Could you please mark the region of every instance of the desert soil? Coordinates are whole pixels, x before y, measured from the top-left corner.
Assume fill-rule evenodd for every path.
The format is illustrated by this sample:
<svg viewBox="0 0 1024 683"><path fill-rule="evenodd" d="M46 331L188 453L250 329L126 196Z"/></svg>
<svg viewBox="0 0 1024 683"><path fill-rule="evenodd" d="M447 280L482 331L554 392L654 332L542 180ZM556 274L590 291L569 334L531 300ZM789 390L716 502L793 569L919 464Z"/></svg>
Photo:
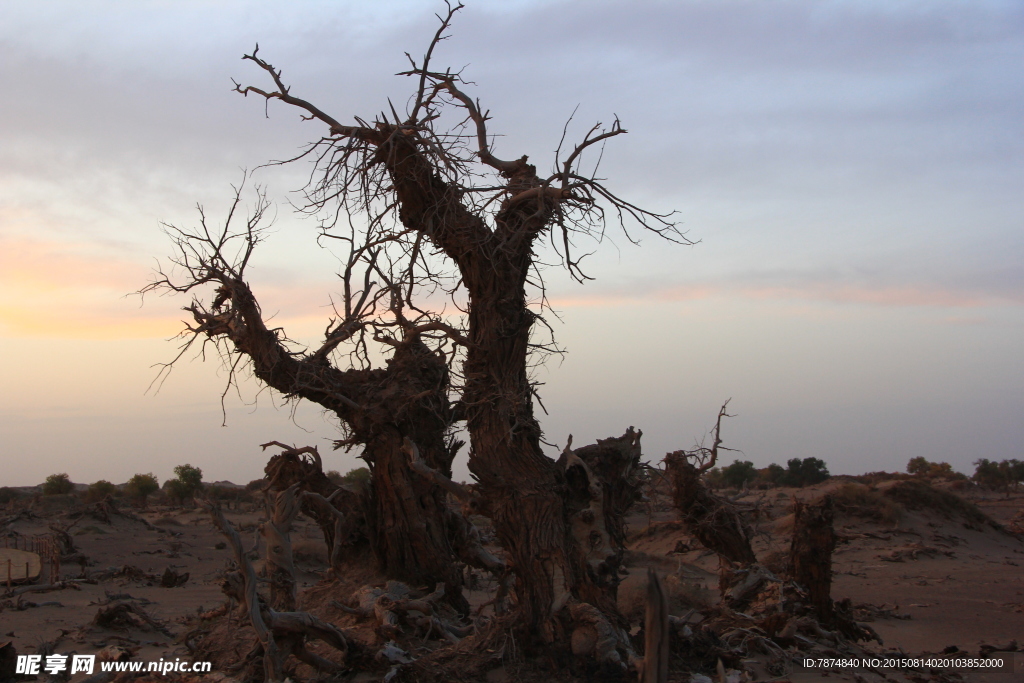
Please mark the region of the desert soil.
<svg viewBox="0 0 1024 683"><path fill-rule="evenodd" d="M225 603L219 584L232 555L206 513L196 509L156 507L138 513L157 528L114 514L108 522L86 515L68 529L79 553L87 559L85 564L63 564L60 578L74 580L78 588L0 598L0 644L9 639L20 654L32 654L48 645L54 653L94 654L111 645L129 648L134 660L189 659L184 636L195 626L198 614ZM869 643L868 650L906 654L939 653L950 646L976 655L983 646L1013 647L1024 642L1024 547L1019 536L936 510L903 510L898 519L882 522L845 514L837 515L836 530L843 537L833 556L833 599L851 598L859 614L884 639L884 646ZM697 619L717 602L718 559L683 530L665 499L657 499L631 514L627 576L620 589L620 606L635 625L642 622L646 567L654 567L668 586L671 613ZM759 504L755 552L768 568L785 564L794 497L809 501L844 484L838 477L818 486L738 494L737 501ZM293 534L301 590L321 582L326 552L318 527L301 518ZM66 515L73 502L42 499L34 503L32 515L9 524L0 534L29 536L49 533L51 524L67 525ZM1007 526L1024 511L1024 496L971 490L962 494L998 522ZM163 627L164 632L143 622L118 630L91 624L104 605L126 600ZM853 671L809 672L795 668L775 680L883 680L879 675ZM242 503L241 509L227 509L226 516L251 544L261 517L254 505ZM963 681L1024 680L1024 668L1021 674L961 673ZM181 587L161 587L160 578L167 568L190 577ZM483 604L492 594L485 588L468 594L472 603ZM489 681L515 680L507 671L494 671ZM890 680L933 680L928 674L904 679L889 671ZM379 673L358 680L379 680ZM0 518L13 514L13 505Z"/></svg>

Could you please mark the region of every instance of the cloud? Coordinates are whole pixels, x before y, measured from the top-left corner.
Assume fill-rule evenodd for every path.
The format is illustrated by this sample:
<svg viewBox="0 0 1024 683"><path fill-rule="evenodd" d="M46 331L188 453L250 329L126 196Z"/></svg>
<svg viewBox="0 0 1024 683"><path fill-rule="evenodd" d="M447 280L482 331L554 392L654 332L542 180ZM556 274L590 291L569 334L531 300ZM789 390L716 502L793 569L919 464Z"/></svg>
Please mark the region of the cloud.
<svg viewBox="0 0 1024 683"><path fill-rule="evenodd" d="M633 304L640 302L678 302L703 300L715 297L761 300L800 300L823 303L864 305L878 307L932 308L943 309L972 309L1009 304L1024 305L1024 295L1012 296L999 296L990 292L970 291L927 285L860 285L818 282L797 286L759 286L736 284L705 284L664 287L654 287L645 292L634 290L628 293L609 292L551 297L550 302L554 308L605 307ZM985 319L976 317L951 317L947 321L979 322Z"/></svg>
<svg viewBox="0 0 1024 683"><path fill-rule="evenodd" d="M0 333L9 336L37 336L63 338L114 339L169 337L183 330L182 320L188 316L179 309L190 301L186 295L164 296L154 293L142 298L133 294L153 278L152 268L134 252L94 243L34 238L20 235L0 238ZM299 338L320 333L330 315L329 294L336 285L330 280L304 279L286 271L270 273L269 282L254 284L268 313L276 324L286 326L293 337Z"/></svg>

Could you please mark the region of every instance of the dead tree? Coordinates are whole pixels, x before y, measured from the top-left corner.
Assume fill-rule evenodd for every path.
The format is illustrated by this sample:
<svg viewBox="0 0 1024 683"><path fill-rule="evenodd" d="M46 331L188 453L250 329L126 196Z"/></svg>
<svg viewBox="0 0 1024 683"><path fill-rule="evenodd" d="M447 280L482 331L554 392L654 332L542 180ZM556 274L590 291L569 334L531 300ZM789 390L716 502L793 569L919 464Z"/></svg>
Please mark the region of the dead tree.
<svg viewBox="0 0 1024 683"><path fill-rule="evenodd" d="M404 115L392 107L369 122L358 117L349 126L293 92L278 70L254 51L243 57L264 71L273 85L268 88L236 84L237 91L297 107L305 118L326 126L326 134L296 159L313 159L317 168L306 190L306 210L323 217L327 234L347 216L361 212L371 225L388 225L403 249L407 269L449 274L450 294L467 305L460 399L455 409L472 438L469 465L515 573L518 612L529 639L565 640L556 618L570 596L581 601L600 591L587 572L583 549L570 530L572 522L565 471L541 451L541 431L533 412L534 386L529 377L528 361L539 348L534 333L541 314L529 305L528 287L543 301L544 291L535 252L541 239L550 239L573 278L584 280L574 245L575 238L603 236L606 211L611 211L625 231L628 221L669 239L688 242L667 216L648 211L618 197L596 177L596 164L585 170L584 157L625 132L617 118L608 129L595 124L570 151L556 151L553 172L544 178L525 156L509 160L496 157L487 127L489 113L463 89L467 84L458 72L435 70L430 60L460 6L450 7L421 61L410 58L411 68L402 74L413 79L414 90ZM409 435L424 450L420 436Z"/></svg>
<svg viewBox="0 0 1024 683"><path fill-rule="evenodd" d="M728 562L744 566L757 562L751 546L751 531L735 506L710 491L702 481L702 475L716 465L719 449L728 450L722 447L721 430L722 419L730 416L726 411L729 400L720 409L712 435L712 444L710 448L700 446L690 451L681 450L667 454L665 459L666 469L672 483L674 503L689 531L706 547L714 551Z"/></svg>
<svg viewBox="0 0 1024 683"><path fill-rule="evenodd" d="M611 614L615 614L607 603L616 601L625 544L625 516L634 503L642 497L640 432L630 427L623 436L599 440L594 444L572 450L572 435L557 463L564 473L568 493L567 504L571 533L582 550L590 583L588 592L580 594L580 598L605 608Z"/></svg>
<svg viewBox="0 0 1024 683"><path fill-rule="evenodd" d="M349 250L341 276L342 296L319 349L298 350L281 328L269 328L246 277L247 264L262 238L263 222L271 204L258 188L256 203L242 225L235 225L242 210L242 186L237 187L231 210L222 227L209 226L201 207L199 228L188 230L167 226L177 249L169 267L144 289L196 296L186 309L195 321L183 334L185 340L176 361L198 340L214 345L230 369L229 388L237 371L247 366L258 379L288 399L307 399L336 414L345 433L335 444L339 447L361 446L371 472L371 495L361 510L341 510L357 518L362 512L370 544L385 575L417 585L444 583L447 598L464 613L469 608L461 594L462 576L447 534L448 512L444 492L410 472L402 448L403 438L415 438L427 463L448 475L458 444L447 436L454 419L450 398L449 359L452 344L466 342L461 333L412 301L413 290L434 285L435 275L400 267L384 247L398 239L379 225L341 239ZM385 367L374 367L369 348L376 343L387 355ZM212 289L212 300L206 305L195 294L205 287ZM297 480L277 481L284 490Z"/></svg>
<svg viewBox="0 0 1024 683"><path fill-rule="evenodd" d="M620 437L598 439L596 443L575 449L573 453L585 463L600 483L603 496L604 523L615 547L624 550L626 537L625 517L632 506L643 499L644 476L643 471L641 445L642 432L631 427Z"/></svg>

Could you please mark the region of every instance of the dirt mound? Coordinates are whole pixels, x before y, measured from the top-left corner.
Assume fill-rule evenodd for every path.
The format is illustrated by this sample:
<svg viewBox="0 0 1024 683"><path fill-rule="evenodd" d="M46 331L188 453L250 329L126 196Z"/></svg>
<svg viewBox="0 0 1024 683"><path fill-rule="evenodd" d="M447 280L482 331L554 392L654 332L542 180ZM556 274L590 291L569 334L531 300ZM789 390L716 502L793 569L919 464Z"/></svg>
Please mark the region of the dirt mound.
<svg viewBox="0 0 1024 683"><path fill-rule="evenodd" d="M1005 532L1005 528L987 515L976 505L951 492L938 489L919 481L902 480L880 489L886 497L908 509L920 511L933 511L941 514L948 519L961 518L964 522L966 527L980 531L987 528Z"/></svg>
<svg viewBox="0 0 1024 683"><path fill-rule="evenodd" d="M863 484L850 482L837 487L832 493L835 508L837 512L894 526L900 520L903 510L902 506L892 498L886 496L875 489Z"/></svg>

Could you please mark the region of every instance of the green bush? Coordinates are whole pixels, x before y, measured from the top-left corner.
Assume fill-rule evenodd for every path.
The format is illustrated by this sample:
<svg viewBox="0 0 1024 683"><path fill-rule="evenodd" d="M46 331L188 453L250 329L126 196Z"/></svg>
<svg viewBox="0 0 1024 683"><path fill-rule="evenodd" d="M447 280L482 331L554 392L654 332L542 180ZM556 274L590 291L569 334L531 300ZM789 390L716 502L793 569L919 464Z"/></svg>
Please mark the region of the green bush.
<svg viewBox="0 0 1024 683"><path fill-rule="evenodd" d="M1016 459L1003 460L997 463L984 458L974 462L976 470L972 478L976 483L987 488L1008 491L1011 485L1015 490L1024 479L1024 463Z"/></svg>
<svg viewBox="0 0 1024 683"><path fill-rule="evenodd" d="M178 479L168 479L163 486L164 492L171 501L183 505L185 501L191 498L194 492L187 484Z"/></svg>
<svg viewBox="0 0 1024 683"><path fill-rule="evenodd" d="M6 504L14 500L17 500L23 497L21 493L14 489L9 487L0 487L0 504Z"/></svg>
<svg viewBox="0 0 1024 683"><path fill-rule="evenodd" d="M74 490L74 486L70 479L68 474L63 473L52 474L47 477L42 488L44 495L57 495L70 493Z"/></svg>
<svg viewBox="0 0 1024 683"><path fill-rule="evenodd" d="M771 463L767 468L759 471L759 478L763 480L767 484L776 486L781 485L781 482L786 472L785 468L775 463Z"/></svg>
<svg viewBox="0 0 1024 683"><path fill-rule="evenodd" d="M225 502L238 502L249 497L247 489L214 485L206 488L207 495L211 500Z"/></svg>
<svg viewBox="0 0 1024 683"><path fill-rule="evenodd" d="M802 460L794 458L787 461L787 468L783 468L779 465L774 463L770 465L764 470L759 471L762 478L770 484L777 486L802 487L819 483L831 477L825 462L819 458L809 457Z"/></svg>
<svg viewBox="0 0 1024 683"><path fill-rule="evenodd" d="M903 510L901 505L892 499L865 485L851 482L842 485L832 495L836 510L848 514L886 524L894 525L900 520Z"/></svg>
<svg viewBox="0 0 1024 683"><path fill-rule="evenodd" d="M752 483L757 477L757 470L751 461L741 461L737 459L730 465L723 468L721 472L721 478L724 485L730 488L741 488L746 484Z"/></svg>
<svg viewBox="0 0 1024 683"><path fill-rule="evenodd" d="M365 467L362 467L353 469L348 472L341 478L342 483L358 488L368 487L371 479L371 474L369 469Z"/></svg>
<svg viewBox="0 0 1024 683"><path fill-rule="evenodd" d="M181 482L190 493L194 493L202 488L202 470L189 464L175 466L174 470L177 480Z"/></svg>
<svg viewBox="0 0 1024 683"><path fill-rule="evenodd" d="M159 490L159 486L157 478L151 473L142 474L137 473L128 481L125 487L124 492L129 498L139 503L144 507L147 502L148 496Z"/></svg>
<svg viewBox="0 0 1024 683"><path fill-rule="evenodd" d="M166 481L163 488L169 498L182 504L187 500L191 500L199 490L203 489L202 480L202 470L189 464L184 464L174 467L175 478Z"/></svg>
<svg viewBox="0 0 1024 683"><path fill-rule="evenodd" d="M907 472L913 475L929 478L941 478L950 479L963 478L963 476L953 470L950 464L945 462L938 463L929 461L925 457L918 456L909 461L907 467Z"/></svg>
<svg viewBox="0 0 1024 683"><path fill-rule="evenodd" d="M822 459L809 457L802 460L796 459L792 459L787 462L788 470L787 474L795 486L803 486L816 484L826 480L831 477L826 464Z"/></svg>
<svg viewBox="0 0 1024 683"><path fill-rule="evenodd" d="M84 496L84 502L91 503L102 501L109 496L112 497L119 493L117 487L110 482L105 480L99 480L90 485Z"/></svg>

